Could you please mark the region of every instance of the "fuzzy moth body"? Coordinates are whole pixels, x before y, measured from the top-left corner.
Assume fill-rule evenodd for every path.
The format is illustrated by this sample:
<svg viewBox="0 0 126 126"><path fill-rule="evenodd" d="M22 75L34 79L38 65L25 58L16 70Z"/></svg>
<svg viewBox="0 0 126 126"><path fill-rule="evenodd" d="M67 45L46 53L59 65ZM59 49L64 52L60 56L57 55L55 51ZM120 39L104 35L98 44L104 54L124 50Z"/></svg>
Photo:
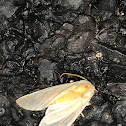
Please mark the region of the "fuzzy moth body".
<svg viewBox="0 0 126 126"><path fill-rule="evenodd" d="M90 100L94 93L95 88L89 81L85 80L83 80L79 81L70 83L63 84L56 86L51 87L23 96L15 101L21 107L28 110L37 111L47 108L45 115L41 121L39 125L40 126L70 126L76 119L83 110L88 104Z"/></svg>

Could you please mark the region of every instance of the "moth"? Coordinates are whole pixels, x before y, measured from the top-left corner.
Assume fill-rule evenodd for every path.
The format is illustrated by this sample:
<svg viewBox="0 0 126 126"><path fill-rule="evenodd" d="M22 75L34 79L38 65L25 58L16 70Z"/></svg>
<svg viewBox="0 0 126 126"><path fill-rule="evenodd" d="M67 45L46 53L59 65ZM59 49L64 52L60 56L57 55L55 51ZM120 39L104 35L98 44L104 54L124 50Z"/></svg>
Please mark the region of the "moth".
<svg viewBox="0 0 126 126"><path fill-rule="evenodd" d="M94 93L94 91L97 91L93 85L87 80L83 77L75 74L65 73L61 75L61 76L65 74L76 76L81 78L84 79L76 82L74 82L63 84L56 86L51 87L40 90L27 95L23 96L16 100L16 103L21 107L27 110L38 111L42 110L46 108L47 108L45 115L41 121L39 125L40 126L70 126L76 119L86 106L89 105L89 102L92 97Z"/></svg>

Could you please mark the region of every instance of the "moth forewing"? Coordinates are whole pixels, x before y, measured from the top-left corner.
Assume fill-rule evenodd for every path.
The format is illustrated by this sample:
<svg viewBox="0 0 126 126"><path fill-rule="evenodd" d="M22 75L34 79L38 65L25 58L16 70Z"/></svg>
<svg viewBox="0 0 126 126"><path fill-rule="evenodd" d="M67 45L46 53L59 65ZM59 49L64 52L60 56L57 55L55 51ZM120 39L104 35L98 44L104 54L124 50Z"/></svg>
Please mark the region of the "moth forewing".
<svg viewBox="0 0 126 126"><path fill-rule="evenodd" d="M28 94L24 96L23 96L16 100L16 103L21 107L28 110L37 111L47 108L51 103L53 101L68 91L74 88L79 84L86 83L90 83L86 80L81 80L83 81L79 81L71 83L62 84L60 85L47 88L46 88L42 90L37 91L30 94Z"/></svg>
<svg viewBox="0 0 126 126"><path fill-rule="evenodd" d="M56 97L57 96L63 91L65 90L66 91L74 84L72 83L68 84L62 84L60 85L47 88L46 88L42 90L37 91L30 94L28 94L17 99L16 102L19 106L23 108L28 110L37 111L47 108Z"/></svg>

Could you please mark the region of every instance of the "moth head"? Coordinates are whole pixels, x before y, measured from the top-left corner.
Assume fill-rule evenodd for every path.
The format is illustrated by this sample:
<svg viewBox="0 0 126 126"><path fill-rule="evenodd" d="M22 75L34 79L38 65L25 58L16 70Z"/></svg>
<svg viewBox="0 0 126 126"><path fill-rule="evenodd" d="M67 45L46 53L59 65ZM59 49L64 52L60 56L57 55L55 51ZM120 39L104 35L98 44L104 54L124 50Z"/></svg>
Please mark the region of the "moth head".
<svg viewBox="0 0 126 126"><path fill-rule="evenodd" d="M88 84L84 84L82 90L81 88L82 96L80 97L84 98L88 98L93 96L94 92L94 86L90 83L86 83Z"/></svg>

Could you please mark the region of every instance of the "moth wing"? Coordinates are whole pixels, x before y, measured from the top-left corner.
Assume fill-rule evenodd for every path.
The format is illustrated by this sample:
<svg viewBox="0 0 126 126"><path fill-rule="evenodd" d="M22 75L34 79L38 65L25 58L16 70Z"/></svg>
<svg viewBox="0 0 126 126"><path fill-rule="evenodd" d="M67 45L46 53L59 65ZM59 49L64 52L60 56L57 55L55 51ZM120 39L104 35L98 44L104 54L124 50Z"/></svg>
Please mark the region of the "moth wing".
<svg viewBox="0 0 126 126"><path fill-rule="evenodd" d="M87 105L88 101L87 103L82 103L82 106L79 106L78 110L77 108L75 112L68 116L69 117L64 118L64 120L62 120L62 124L64 124L60 126L71 126L72 124L77 118ZM57 124L57 126L58 126L58 125Z"/></svg>
<svg viewBox="0 0 126 126"><path fill-rule="evenodd" d="M44 109L50 105L52 101L58 97L59 97L64 93L71 89L72 88L74 88L78 82L80 83L80 81L77 82L62 84L60 85L47 88L46 88L42 90L37 91L30 94L28 94L24 96L23 96L16 100L16 103L21 107L28 110L36 111ZM83 82L87 83L89 81L83 80L81 83Z"/></svg>
<svg viewBox="0 0 126 126"><path fill-rule="evenodd" d="M83 99L79 98L81 99L76 99L75 101L71 102L66 102L54 104L50 105L47 110L45 116L41 121L39 125L40 126L70 126L76 119L86 106L90 99Z"/></svg>

